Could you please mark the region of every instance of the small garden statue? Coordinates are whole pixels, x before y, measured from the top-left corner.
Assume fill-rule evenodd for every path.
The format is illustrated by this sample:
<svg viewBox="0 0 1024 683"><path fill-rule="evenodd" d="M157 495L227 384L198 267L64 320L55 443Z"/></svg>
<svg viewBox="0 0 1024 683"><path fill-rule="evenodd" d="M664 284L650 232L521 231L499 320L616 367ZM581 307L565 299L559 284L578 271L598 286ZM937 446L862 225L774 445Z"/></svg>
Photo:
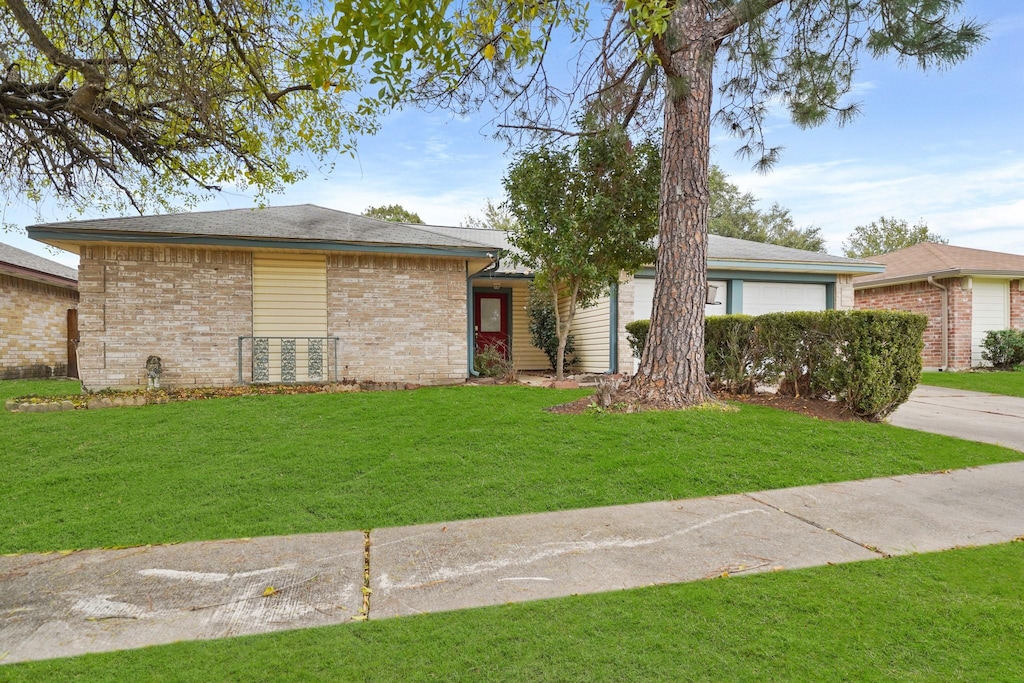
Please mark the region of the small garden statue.
<svg viewBox="0 0 1024 683"><path fill-rule="evenodd" d="M147 372L148 380L147 388L152 390L160 388L160 376L162 373L162 365L160 357L151 354L147 359L145 366Z"/></svg>

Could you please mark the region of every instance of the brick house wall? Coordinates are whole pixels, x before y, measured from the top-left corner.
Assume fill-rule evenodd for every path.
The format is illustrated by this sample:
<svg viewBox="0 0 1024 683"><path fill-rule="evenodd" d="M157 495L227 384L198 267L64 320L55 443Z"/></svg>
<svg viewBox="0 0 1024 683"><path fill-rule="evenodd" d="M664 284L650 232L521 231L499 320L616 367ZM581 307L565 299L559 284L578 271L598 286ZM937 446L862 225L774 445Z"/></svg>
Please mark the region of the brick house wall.
<svg viewBox="0 0 1024 683"><path fill-rule="evenodd" d="M1024 279L1018 279L1010 282L1010 324L1012 329L1024 330Z"/></svg>
<svg viewBox="0 0 1024 683"><path fill-rule="evenodd" d="M146 385L145 359L150 355L161 356L164 372L161 383L167 386L225 386L238 384L237 337L252 335L253 288L251 251L153 246L96 246L83 248L78 281L83 300L79 308L80 372L85 386L92 390L108 387L128 388ZM343 379L440 384L464 381L467 374L466 309L466 263L465 259L345 253L327 255L327 293L328 335L339 337L338 374Z"/></svg>
<svg viewBox="0 0 1024 683"><path fill-rule="evenodd" d="M941 310L941 290L924 281L855 290L855 305L856 309L897 310L923 314L929 318L924 335L924 348L921 356L924 368L937 368L942 366ZM935 280L948 289L949 306L948 317L949 332L948 353L948 368L956 370L965 370L971 368L971 352L972 292L965 288L965 278L950 278Z"/></svg>
<svg viewBox="0 0 1024 683"><path fill-rule="evenodd" d="M7 275L0 275L0 379L60 376L66 376L68 359L67 328L67 311L78 306L78 293L73 289L46 284Z"/></svg>
<svg viewBox="0 0 1024 683"><path fill-rule="evenodd" d="M467 276L465 259L361 254L332 254L327 261L328 303L328 332L339 339L339 375L347 379L441 384L465 380L467 373Z"/></svg>
<svg viewBox="0 0 1024 683"><path fill-rule="evenodd" d="M99 246L82 248L78 286L83 299L79 308L79 362L84 387L91 388L146 386L145 362L149 355L161 356L164 372L161 383L171 386L223 386L237 383L237 337L252 334L252 281L251 254L243 251L155 246Z"/></svg>

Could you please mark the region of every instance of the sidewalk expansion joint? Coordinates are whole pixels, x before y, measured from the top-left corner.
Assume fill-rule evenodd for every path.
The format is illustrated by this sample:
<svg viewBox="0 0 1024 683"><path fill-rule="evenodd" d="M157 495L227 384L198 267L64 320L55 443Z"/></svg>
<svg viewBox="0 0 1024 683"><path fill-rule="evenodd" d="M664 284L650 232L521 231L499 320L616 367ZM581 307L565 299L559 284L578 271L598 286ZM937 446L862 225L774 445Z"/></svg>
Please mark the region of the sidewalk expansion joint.
<svg viewBox="0 0 1024 683"><path fill-rule="evenodd" d="M364 621L369 619L370 611L370 597L372 593L370 586L370 553L371 543L370 530L364 531L363 572L363 579L361 588L362 596L362 605L357 614L352 620Z"/></svg>
<svg viewBox="0 0 1024 683"><path fill-rule="evenodd" d="M890 554L883 551L874 546L859 541L838 531L833 528L827 527L811 519L803 517L794 513L790 512L761 499L747 492L744 496L760 504L768 507L804 523L834 535L842 539L859 546L884 558L890 557Z"/></svg>

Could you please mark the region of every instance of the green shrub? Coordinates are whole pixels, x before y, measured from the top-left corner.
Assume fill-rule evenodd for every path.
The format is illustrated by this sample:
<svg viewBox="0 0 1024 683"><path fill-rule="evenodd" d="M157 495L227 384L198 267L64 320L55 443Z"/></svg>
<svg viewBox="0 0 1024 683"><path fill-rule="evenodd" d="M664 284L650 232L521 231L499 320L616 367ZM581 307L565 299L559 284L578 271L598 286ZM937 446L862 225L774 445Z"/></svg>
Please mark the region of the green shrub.
<svg viewBox="0 0 1024 683"><path fill-rule="evenodd" d="M828 352L815 372L814 383L824 388L856 415L873 420L880 420L904 403L919 381L922 364L923 335L928 319L923 315L894 311L829 311L822 314L825 338L822 342Z"/></svg>
<svg viewBox="0 0 1024 683"><path fill-rule="evenodd" d="M479 350L474 354L474 368L482 377L493 377L505 381L515 381L516 377L514 366L504 343L496 343Z"/></svg>
<svg viewBox="0 0 1024 683"><path fill-rule="evenodd" d="M1024 364L1024 331L1011 329L988 331L985 335L983 342L982 358L993 365L997 370L1010 370L1019 365Z"/></svg>
<svg viewBox="0 0 1024 683"><path fill-rule="evenodd" d="M627 332L627 339L633 353L636 358L640 358L646 343L650 325L650 320L637 320L624 325Z"/></svg>
<svg viewBox="0 0 1024 683"><path fill-rule="evenodd" d="M753 393L762 380L764 371L761 349L755 335L754 317L746 315L737 314L708 317L705 324L705 367L709 383L712 389L729 391L737 393Z"/></svg>
<svg viewBox="0 0 1024 683"><path fill-rule="evenodd" d="M776 385L780 394L813 398L835 398L855 414L866 419L881 420L906 400L920 378L923 335L928 319L922 315L893 311L831 311L774 313L760 316L732 315L707 317L705 325L705 369L712 389L751 394L761 384ZM641 356L649 330L649 320L640 320L625 325L634 356Z"/></svg>
<svg viewBox="0 0 1024 683"><path fill-rule="evenodd" d="M529 321L529 330L532 344L543 351L549 360L550 367L553 371L556 366L559 339L556 330L556 318L557 314L553 302L547 293L537 289L531 283L527 303L527 310ZM574 336L571 332L567 338L563 356L563 371L568 371L575 362L574 349Z"/></svg>

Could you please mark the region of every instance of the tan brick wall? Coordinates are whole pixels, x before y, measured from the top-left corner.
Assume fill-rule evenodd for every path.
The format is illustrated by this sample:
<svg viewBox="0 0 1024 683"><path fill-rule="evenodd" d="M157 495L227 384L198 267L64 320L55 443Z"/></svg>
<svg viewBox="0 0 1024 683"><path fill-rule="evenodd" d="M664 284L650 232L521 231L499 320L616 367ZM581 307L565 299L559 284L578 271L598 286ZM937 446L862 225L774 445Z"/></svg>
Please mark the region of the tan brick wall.
<svg viewBox="0 0 1024 683"><path fill-rule="evenodd" d="M857 290L855 294L855 308L863 309L900 310L928 316L928 323L924 336L925 345L922 354L923 365L927 368L941 367L942 342L941 335L941 291L924 281L897 285ZM948 367L957 371L971 368L971 333L972 295L970 290L964 288L963 278L938 279L937 282L948 289L949 303L948 322L949 326Z"/></svg>
<svg viewBox="0 0 1024 683"><path fill-rule="evenodd" d="M627 337L625 326L632 321L635 304L635 293L634 278L623 275L618 288L618 323L617 327L618 347L618 373L633 374L634 358Z"/></svg>
<svg viewBox="0 0 1024 683"><path fill-rule="evenodd" d="M28 377L65 376L67 372L68 353L67 348L67 310L77 307L78 293L73 290L6 275L0 275L0 379Z"/></svg>
<svg viewBox="0 0 1024 683"><path fill-rule="evenodd" d="M83 248L79 273L79 287L82 297L79 316L80 339L80 371L83 383L89 389L146 385L145 360L150 355L161 356L164 372L161 383L170 386L223 386L237 383L237 337L252 333L252 289L250 252L196 248L95 246Z"/></svg>
<svg viewBox="0 0 1024 683"><path fill-rule="evenodd" d="M328 257L328 333L340 338L339 371L340 377L357 380L400 381L427 384L445 383L465 379L467 375L467 305L466 264L464 260L407 256L352 254L336 254Z"/></svg>

